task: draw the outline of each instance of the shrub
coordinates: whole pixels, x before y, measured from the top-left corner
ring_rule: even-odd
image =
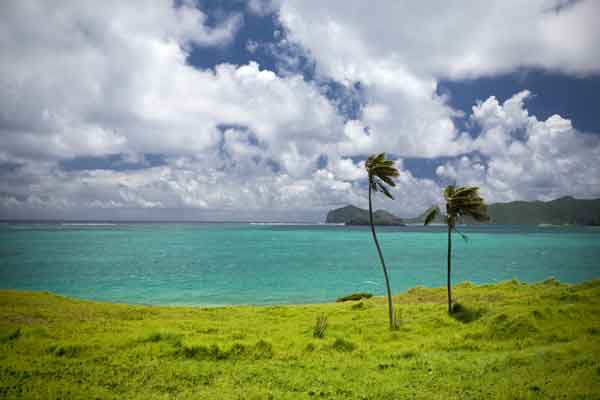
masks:
[[[547,279],[543,281],[544,286],[545,285],[552,286],[560,286],[560,282],[554,277],[552,276]]]
[[[338,351],[343,352],[349,352],[353,351],[356,347],[357,346],[353,343],[349,341],[342,338],[337,338],[332,345],[332,348]]]
[[[336,302],[355,301],[363,299],[368,299],[372,297],[373,295],[369,293],[361,292],[357,293],[355,293],[345,296],[341,297],[336,300]]]
[[[19,327],[13,331],[8,334],[8,335],[0,337],[0,343],[13,341],[18,339],[22,334],[21,328]]]
[[[22,334],[21,329],[22,328],[16,328],[12,333],[8,335],[8,339],[10,340],[14,340],[18,339],[21,335]]]
[[[249,347],[241,343],[235,343],[227,350],[221,349],[216,343],[209,346],[203,345],[183,344],[181,349],[176,352],[184,357],[199,360],[206,360],[219,361],[245,358],[260,359],[272,358],[273,354],[272,345],[264,340],[259,340],[254,346]]]
[[[142,342],[150,342],[154,343],[162,341],[176,341],[182,337],[182,335],[181,334],[177,334],[170,332],[151,332],[146,338],[142,339]]]
[[[65,357],[70,358],[77,357],[84,350],[84,346],[76,344],[66,344],[62,345],[53,345],[48,348],[48,352],[56,356],[61,357]]]
[[[316,350],[316,348],[315,344],[311,343],[310,343],[308,344],[307,344],[304,350],[307,352],[312,352]]]
[[[326,314],[320,314],[317,318],[315,322],[315,325],[313,329],[313,337],[318,338],[323,338],[328,325],[328,318]]]
[[[464,305],[460,303],[454,303],[452,307],[452,312],[450,316],[457,320],[464,323],[469,323],[478,320],[484,314],[485,310],[481,308],[471,308]]]
[[[272,358],[273,354],[273,352],[272,345],[268,342],[264,340],[261,339],[256,343],[254,347],[253,358],[256,359],[268,359]]]

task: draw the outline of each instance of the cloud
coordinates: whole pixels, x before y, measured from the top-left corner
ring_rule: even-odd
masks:
[[[0,44],[2,54],[0,96],[0,130],[3,138],[2,157],[7,161],[46,159],[51,160],[81,156],[98,156],[117,153],[137,154],[154,153],[173,155],[190,155],[214,150],[222,139],[221,126],[244,126],[268,146],[284,167],[307,169],[299,160],[318,152],[315,145],[334,141],[336,130],[341,133],[341,121],[334,108],[318,89],[298,76],[280,77],[253,62],[239,66],[220,64],[209,70],[198,70],[187,63],[188,45],[221,45],[231,39],[239,24],[239,16],[231,16],[217,27],[209,28],[205,25],[206,15],[185,3],[177,8],[166,2],[152,2],[142,14],[135,5],[120,2],[97,11],[87,2],[68,2],[59,7],[60,13],[43,9],[43,4],[15,2],[3,4],[3,40]],[[104,9],[111,10],[111,16],[101,13]]]
[[[317,3],[298,0],[283,0],[279,13],[281,22],[287,32],[287,41],[299,43],[314,60],[319,75],[351,86],[358,81],[364,89],[365,104],[361,117],[347,125],[348,139],[341,146],[345,152],[355,154],[378,151],[383,146],[396,154],[407,157],[458,156],[470,147],[469,138],[459,132],[452,119],[461,115],[448,106],[446,98],[437,94],[437,82],[441,79],[473,78],[509,72],[525,67],[546,69],[579,76],[600,73],[600,53],[596,49],[600,43],[600,30],[594,16],[600,12],[599,2],[580,2],[567,5],[551,1],[506,1],[493,4],[475,1],[457,5],[435,1],[414,3],[393,1],[380,3],[375,7],[363,1],[330,1],[325,8]]]
[[[502,104],[494,97],[475,105],[469,119],[479,132],[462,133],[452,121],[465,116],[448,105],[448,98],[437,94],[438,79],[490,75],[529,65],[579,75],[598,73],[598,29],[591,19],[597,3],[510,2],[491,6],[475,2],[463,9],[427,5],[388,3],[366,9],[365,3],[332,1],[325,9],[308,2],[250,1],[247,9],[262,16],[276,12],[285,30],[276,35],[274,44],[245,41],[254,53],[269,54],[279,70],[269,72],[253,61],[240,65],[223,63],[204,70],[190,64],[189,56],[195,47],[227,47],[244,24],[240,14],[229,15],[215,25],[190,0],[174,4],[167,0],[144,3],[143,14],[136,3],[115,1],[101,8],[91,2],[4,2],[0,6],[0,217],[105,216],[193,215],[209,219],[286,217],[321,219],[327,209],[349,203],[366,206],[363,160],[369,153],[385,151],[397,156],[400,170],[395,203],[376,198],[377,205],[410,217],[440,199],[441,183],[449,180],[482,185],[490,199],[549,198],[564,194],[598,196],[598,169],[590,164],[600,155],[597,137],[574,130],[569,121],[557,115],[540,122],[524,106],[531,93],[524,90]],[[449,157],[437,170],[438,181],[420,178],[403,166],[402,157],[434,158]],[[77,169],[79,157],[114,159],[137,168]],[[303,72],[316,67],[316,80],[305,80]],[[148,162],[149,154],[160,155],[161,163]],[[511,30],[504,29],[506,20],[511,21]]]
[[[600,54],[595,49],[600,39],[600,29],[594,20],[600,9],[600,5],[593,1],[572,2],[567,8],[562,1],[542,0],[523,2],[514,0],[492,3],[469,1],[460,6],[438,1],[424,1],[417,3],[396,1],[382,3],[375,7],[359,0],[335,0],[322,7],[317,3],[298,0],[283,0],[280,12],[281,20],[293,38],[311,51],[324,73],[340,79],[359,80],[368,83],[385,81],[390,85],[400,85],[415,93],[426,91],[428,78],[465,78],[509,72],[521,67],[536,67],[576,74],[600,73]]]
[[[567,195],[586,198],[600,197],[600,169],[597,162],[600,157],[600,137],[595,134],[587,134],[575,130],[569,120],[557,115],[552,115],[543,122],[530,115],[525,107],[525,101],[531,95],[528,90],[516,94],[501,104],[493,96],[473,107],[471,118],[482,130],[474,144],[474,148],[480,155],[465,156],[439,166],[436,171],[437,175],[462,185],[479,185],[489,201],[508,201],[522,199],[533,200],[537,199],[548,200]]]

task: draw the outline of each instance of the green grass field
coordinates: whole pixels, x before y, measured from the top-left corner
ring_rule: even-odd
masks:
[[[569,286],[551,280],[531,286],[514,281],[482,286],[461,283],[453,291],[463,310],[453,317],[446,314],[445,289],[416,288],[395,297],[401,318],[399,330],[389,331],[384,298],[317,305],[205,308],[131,306],[76,300],[51,294],[13,291],[0,291],[0,398],[82,398],[165,399],[169,398],[222,399],[464,399],[472,398],[533,399],[561,398],[600,399],[600,280]],[[320,314],[327,314],[328,324],[323,338],[313,338],[314,323]]]

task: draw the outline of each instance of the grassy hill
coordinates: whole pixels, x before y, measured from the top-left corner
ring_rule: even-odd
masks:
[[[476,398],[523,399],[556,398],[589,399],[600,397],[600,280],[571,286],[549,281],[528,286],[514,281],[482,286],[462,283],[454,290],[464,310],[452,318],[445,311],[445,289],[415,288],[395,298],[401,311],[401,325],[398,331],[388,331],[383,298],[317,305],[207,308],[130,306],[76,300],[45,293],[0,291],[0,398],[14,398],[243,399],[455,399]],[[313,338],[315,319],[322,314],[328,315],[328,326],[322,339]]]
[[[507,203],[497,203],[489,205],[489,212],[492,223],[511,224],[552,224],[559,225],[566,224],[589,225],[600,225],[600,199],[589,200],[583,199],[576,199],[572,197],[563,197],[558,199],[546,202],[536,201],[532,202],[518,201]]]
[[[576,199],[568,196],[546,202],[538,201],[529,202],[525,201],[517,201],[505,203],[495,203],[488,205],[488,213],[491,219],[489,223],[496,224],[514,224],[537,225],[541,224],[556,225],[600,225],[600,199]],[[416,218],[404,219],[408,223],[423,223],[425,216],[425,212]],[[434,222],[437,223],[444,223],[443,217],[438,216]],[[478,223],[470,219],[466,219],[464,223]]]

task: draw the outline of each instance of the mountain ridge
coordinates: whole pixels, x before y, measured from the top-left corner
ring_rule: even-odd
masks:
[[[488,213],[490,217],[490,224],[531,225],[600,225],[600,199],[577,199],[571,196],[565,196],[549,201],[529,201],[519,200],[503,203],[493,203],[488,205]],[[326,222],[343,223],[350,225],[362,225],[369,224],[368,211],[351,205],[332,210],[327,215]],[[423,223],[425,216],[425,211],[417,217],[402,219],[384,210],[377,210],[374,214],[375,225],[403,225],[407,223]],[[439,216],[432,222],[437,223],[444,223],[443,216]],[[464,219],[462,223],[479,223],[469,219]]]

